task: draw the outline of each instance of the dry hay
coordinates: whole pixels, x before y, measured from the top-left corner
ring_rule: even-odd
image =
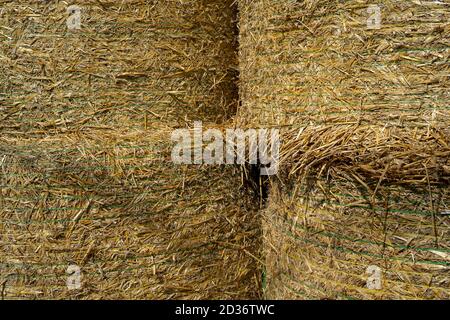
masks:
[[[342,180],[337,181],[311,181],[311,187],[300,191],[294,186],[276,184],[272,186],[269,205],[264,216],[264,244],[266,251],[267,284],[266,293],[269,298],[312,299],[448,299],[450,295],[450,247],[449,243],[450,231],[448,217],[449,188],[431,188],[431,197],[429,191],[416,188],[386,187],[375,198],[356,180]],[[371,275],[367,272],[374,267],[381,269],[381,287],[367,287]]]
[[[81,2],[81,29],[70,31],[66,28],[67,5],[58,1],[3,1],[0,22],[2,26],[1,69],[2,76],[1,89],[2,115],[1,128],[4,133],[24,135],[57,133],[99,126],[119,125],[125,120],[132,120],[138,128],[155,118],[185,123],[190,120],[212,120],[220,122],[234,114],[236,107],[235,79],[237,72],[233,66],[235,62],[233,16],[231,1],[138,1],[129,0],[118,3],[114,1],[85,1]]]
[[[194,120],[226,122],[236,110],[235,76],[233,46],[232,1],[83,1],[82,29],[68,32],[66,25],[66,5],[58,1],[1,1],[0,34],[2,41],[0,48],[0,133],[0,231],[1,235],[0,270],[0,292],[3,299],[115,299],[207,299],[257,298],[259,290],[255,252],[259,232],[253,197],[242,190],[241,171],[232,167],[190,166],[173,165],[170,158],[171,147],[170,134],[174,128],[186,127]],[[80,266],[82,274],[82,288],[70,291],[66,285],[68,265]]]
[[[164,128],[147,131],[95,133],[91,135],[67,135],[37,142],[28,141],[6,147],[4,143],[1,151],[5,158],[2,169],[1,219],[3,252],[1,258],[5,298],[129,298],[165,299],[170,298],[252,298],[258,292],[254,258],[250,256],[256,245],[255,240],[258,235],[252,198],[243,194],[239,173],[230,168],[173,165],[170,158],[170,131]],[[68,265],[78,265],[82,271],[82,290],[69,291],[66,287]]]
[[[242,108],[239,119],[240,125],[250,127],[278,127],[283,130],[279,176],[272,180],[269,204],[264,217],[264,248],[266,252],[266,296],[273,298],[362,298],[367,299],[450,298],[450,194],[450,113],[449,109],[450,5],[447,1],[379,1],[381,24],[379,30],[367,27],[369,1],[337,1],[240,0],[240,60]],[[372,265],[381,268],[383,279],[381,291],[366,288],[369,277],[365,270]]]

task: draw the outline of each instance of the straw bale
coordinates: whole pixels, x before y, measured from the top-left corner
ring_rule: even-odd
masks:
[[[273,299],[450,299],[450,238],[449,217],[445,214],[450,198],[450,188],[434,188],[430,190],[404,187],[385,187],[375,199],[354,179],[337,181],[311,181],[310,186],[300,191],[295,184],[289,185],[274,184],[271,189],[269,204],[264,215],[264,247],[266,258],[266,297]],[[370,286],[370,268],[380,268],[381,287]]]
[[[149,126],[151,122],[160,120],[184,123],[193,120],[212,120],[220,123],[235,114],[237,93],[235,87],[236,70],[234,12],[230,1],[176,1],[172,0],[152,1],[133,0],[121,1],[84,1],[79,4],[81,11],[81,29],[69,31],[66,25],[67,15],[67,4],[59,1],[5,1],[0,19],[2,43],[0,50],[2,81],[1,100],[2,110],[1,127],[3,134],[26,135],[45,135],[76,130],[86,130],[93,126],[116,126],[131,120],[135,127]]]
[[[254,298],[257,293],[256,263],[251,254],[255,250],[258,231],[252,196],[244,192],[239,171],[230,167],[184,166],[174,165],[170,159],[170,131],[163,127],[151,131],[97,132],[90,135],[66,135],[62,137],[36,141],[23,141],[9,144],[3,143],[1,152],[5,156],[1,180],[1,219],[3,252],[0,257],[5,298],[74,298],[107,299],[230,298]],[[66,286],[68,265],[78,265],[82,271],[82,289],[70,291]]]
[[[448,106],[450,95],[450,9],[448,1],[377,1],[381,16],[380,28],[373,28],[369,19],[373,12],[371,1],[338,1],[240,0],[240,91],[242,102],[238,122],[243,127],[279,127],[282,132],[280,171],[278,177],[272,180],[268,208],[265,212],[263,247],[266,253],[267,296],[271,298],[448,298],[450,294],[449,271],[450,224],[448,219],[450,172],[450,112]],[[385,278],[382,290],[368,290],[366,268],[372,265],[380,267]]]

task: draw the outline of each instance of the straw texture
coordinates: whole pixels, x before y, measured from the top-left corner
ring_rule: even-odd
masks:
[[[188,128],[193,120],[203,120],[205,124],[226,123],[237,108],[234,9],[231,1],[85,1],[81,3],[81,29],[68,31],[66,5],[58,1],[1,1],[0,30],[0,134],[0,276],[1,299],[242,299],[259,297],[259,277],[256,265],[259,231],[254,196],[244,190],[239,168],[174,165],[171,161],[171,132],[177,128]],[[70,275],[65,272],[71,264],[81,267],[81,289],[69,290],[66,283]]]
[[[435,298],[448,299],[450,295],[450,237],[449,210],[450,156],[449,66],[450,40],[450,9],[448,1],[377,1],[381,24],[374,28],[372,3],[368,1],[336,1],[240,0],[240,88],[243,105],[239,112],[239,125],[250,127],[278,127],[283,131],[279,177],[272,181],[268,207],[264,219],[264,249],[266,253],[266,296],[270,298],[354,298],[377,299]],[[366,272],[371,265],[380,268],[383,279],[381,289],[367,289],[370,277]]]

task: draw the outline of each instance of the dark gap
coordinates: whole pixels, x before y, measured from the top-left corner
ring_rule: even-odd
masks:
[[[256,213],[257,214],[255,227],[258,229],[257,242],[254,253],[263,260],[262,244],[263,240],[262,228],[261,210],[266,204],[269,191],[269,180],[267,176],[261,176],[260,172],[261,166],[259,159],[257,164],[249,164],[241,166],[245,191],[250,192],[254,197],[255,203],[259,209]],[[229,60],[235,62],[228,68],[233,78],[233,89],[232,96],[234,100],[234,109],[232,109],[232,117],[235,117],[239,108],[243,105],[240,94],[239,82],[240,80],[239,57],[239,48],[240,50],[239,36],[240,32],[239,27],[239,8],[238,1],[234,0],[230,0],[230,5],[233,9],[232,18],[232,29],[234,54],[235,60]],[[265,280],[265,266],[255,261],[257,274],[257,284],[258,298],[262,300]]]
[[[269,190],[269,178],[266,176],[261,176],[260,171],[262,166],[258,160],[258,164],[251,164],[247,165],[247,171],[248,173],[247,178],[249,181],[249,185],[255,193],[257,197],[260,201],[261,206],[265,205],[268,198]]]

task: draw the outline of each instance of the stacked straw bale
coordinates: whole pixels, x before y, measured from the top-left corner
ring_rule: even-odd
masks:
[[[188,127],[193,119],[224,124],[236,111],[236,58],[234,54],[233,1],[139,1],[102,1],[82,1],[82,26],[80,30],[68,31],[66,25],[66,5],[59,1],[2,1],[0,20],[0,87],[0,244],[0,294],[3,299],[107,299],[121,298],[134,299],[214,299],[257,298],[259,294],[259,279],[255,257],[259,230],[252,195],[243,190],[240,170],[231,167],[185,166],[172,164],[170,135],[173,129]],[[81,268],[81,289],[71,290],[65,285],[70,275],[65,272],[71,264]]]
[[[266,257],[265,295],[270,298],[315,299],[449,299],[450,295],[450,114],[448,103],[450,96],[450,4],[446,1],[364,1],[312,0],[300,1],[278,0],[240,0],[240,55],[242,108],[239,119],[241,127],[279,127],[282,131],[282,140],[279,176],[270,183],[270,194],[263,224],[264,231],[263,246]],[[372,28],[373,24],[367,21],[376,11],[367,8],[376,3],[382,12],[380,28]],[[380,271],[381,287],[377,282],[375,269]]]

